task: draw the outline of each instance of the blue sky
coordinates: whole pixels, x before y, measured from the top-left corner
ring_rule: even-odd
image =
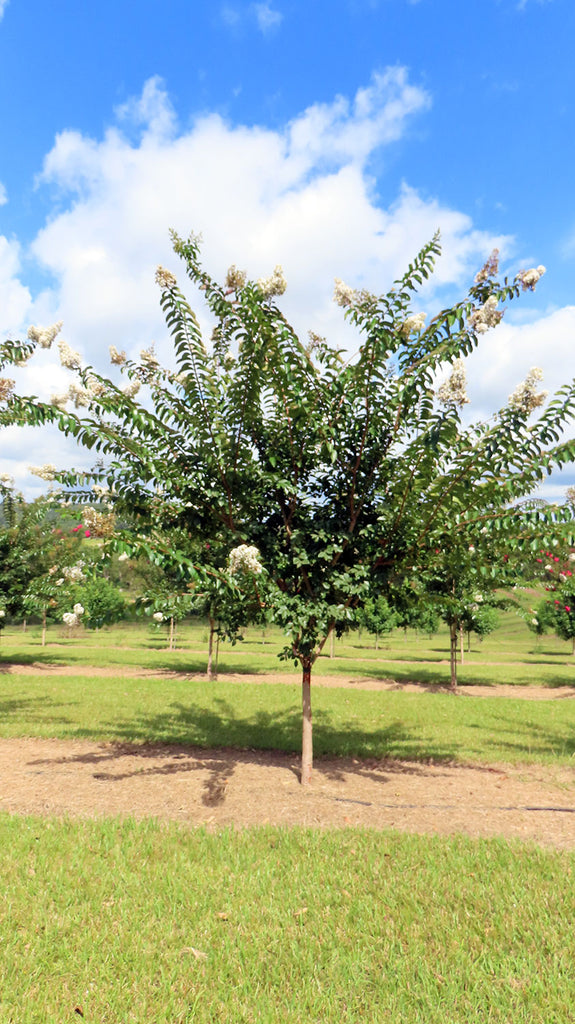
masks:
[[[181,0],[100,1],[83,7],[68,0],[0,0],[0,88],[3,98],[0,139],[0,325],[3,334],[24,334],[28,325],[64,320],[64,338],[91,363],[104,367],[109,343],[136,352],[154,340],[162,352],[166,343],[152,275],[158,261],[179,270],[169,249],[167,228],[202,230],[208,269],[219,275],[234,261],[257,277],[282,262],[290,285],[283,306],[296,323],[352,345],[330,300],[334,276],[382,291],[438,226],[442,231],[445,251],[433,286],[421,296],[425,311],[461,295],[494,244],[500,246],[505,272],[544,263],[548,271],[537,290],[511,309],[468,364],[473,415],[484,416],[500,406],[533,364],[544,367],[547,388],[555,388],[575,372],[574,335],[575,204],[573,199],[575,6],[571,0],[333,0],[192,3]],[[0,471],[13,472],[20,487],[30,488],[27,462],[85,462],[58,437],[9,431],[1,438]],[[63,373],[50,353],[41,353],[20,380],[42,396],[62,385]],[[559,496],[575,474],[567,472],[544,492]]]

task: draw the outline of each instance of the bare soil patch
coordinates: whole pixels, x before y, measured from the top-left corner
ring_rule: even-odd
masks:
[[[5,662],[0,665],[0,672],[7,674],[24,675],[77,675],[126,678],[198,678],[199,675],[178,671],[139,668],[131,666],[63,665],[42,663],[22,664]],[[314,674],[313,687],[319,687],[412,692],[432,692],[441,693],[450,692],[448,685],[415,681],[398,681],[391,679],[375,679],[368,676],[324,675]],[[549,687],[533,685],[526,686],[506,684],[473,684],[460,686],[457,694],[461,696],[502,697],[535,700],[546,700],[575,698],[575,687],[567,686]],[[219,678],[221,682],[240,683],[301,685],[301,674],[296,672],[260,673],[222,673]]]
[[[318,759],[311,788],[300,787],[297,756],[275,752],[201,749],[159,745],[143,745],[36,739],[0,739],[0,809],[11,813],[82,817],[127,816],[177,820],[193,827],[203,825],[214,828],[269,824],[286,826],[393,828],[417,833],[464,834],[477,837],[513,837],[556,848],[575,849],[575,768],[498,766],[486,767],[409,763],[386,760]]]

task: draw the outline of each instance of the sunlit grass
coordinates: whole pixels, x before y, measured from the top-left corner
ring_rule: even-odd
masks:
[[[296,684],[208,683],[203,679],[68,676],[6,675],[0,676],[0,737],[32,736],[121,741],[178,743],[208,748],[221,746],[299,751],[301,741],[301,693]],[[470,762],[572,763],[575,752],[575,702],[566,700],[533,702],[517,699],[454,697],[445,693],[404,693],[315,687],[313,694],[315,754]]]
[[[326,831],[265,829],[211,834],[150,822],[62,822],[1,817],[0,822],[0,867],[3,895],[0,913],[0,1020],[20,1024],[53,1024],[80,1019],[99,1024],[208,1024],[215,1022],[362,1024],[436,1024],[487,1021],[497,1024],[568,1024],[575,1001],[573,921],[573,856],[498,842],[416,837],[351,830]]]

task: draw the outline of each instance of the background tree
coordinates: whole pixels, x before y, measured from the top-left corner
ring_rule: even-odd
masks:
[[[560,437],[575,408],[575,381],[561,389],[534,424],[527,420],[546,398],[537,389],[539,374],[534,370],[510,398],[509,404],[487,423],[464,425],[459,411],[466,400],[463,359],[503,316],[502,304],[533,288],[545,268],[523,272],[499,284],[496,255],[485,264],[464,300],[438,313],[426,327],[424,314],[412,312],[414,294],[431,271],[440,246],[434,238],[387,294],[376,296],[336,282],[336,298],[361,336],[357,352],[349,360],[315,335],[303,343],[273,300],[286,287],[280,267],[267,279],[251,283],[234,266],[221,286],[201,266],[198,239],[173,237],[175,247],[193,284],[200,288],[216,325],[210,347],[204,342],[198,320],[170,271],[158,268],[162,307],[173,338],[177,372],[160,367],[153,350],[145,350],[137,363],[112,350],[112,360],[121,365],[129,381],[123,389],[90,368],[82,369],[80,357],[60,343],[60,358],[77,375],[69,398],[88,409],[86,417],[65,411],[63,399],[52,405],[13,395],[8,386],[0,423],[54,423],[108,460],[106,469],[84,479],[112,486],[114,509],[127,512],[150,550],[179,528],[208,542],[213,535],[230,551],[244,544],[256,547],[266,574],[268,607],[289,640],[282,655],[300,664],[302,672],[302,783],[310,780],[312,760],[311,671],[331,629],[341,636],[355,621],[356,610],[370,597],[404,585],[432,551],[472,545],[482,529],[498,530],[510,548],[540,541],[551,523],[572,520],[571,508],[514,506],[531,492],[544,473],[574,458],[575,443]],[[79,475],[62,473],[58,479],[78,488]],[[452,373],[435,395],[438,380],[447,364]],[[140,385],[150,389],[142,404],[135,399]]]

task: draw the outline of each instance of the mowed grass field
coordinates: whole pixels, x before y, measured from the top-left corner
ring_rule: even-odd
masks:
[[[571,1022],[575,1003],[574,957],[575,856],[516,843],[375,833],[354,829],[320,831],[268,828],[212,832],[149,821],[61,821],[0,815],[0,1024],[53,1024],[81,1019],[100,1024],[202,1024],[210,1022],[432,1024],[448,1022]],[[55,626],[42,649],[38,630],[6,629],[0,642],[0,666],[19,665],[18,674],[0,670],[0,736],[46,736],[298,750],[300,742],[300,696],[297,684],[246,682],[241,677],[293,671],[275,658],[282,637],[249,630],[245,644],[221,646],[219,681],[206,683],[206,627],[184,624],[173,652],[165,650],[165,637],[147,627],[130,625],[71,637]],[[352,636],[336,644],[334,658],[321,657],[316,674],[415,680],[430,684],[426,693],[314,687],[315,752],[455,761],[574,764],[575,704],[569,699],[542,701],[465,695],[465,683],[574,686],[575,664],[568,645],[547,637],[537,643],[520,620],[507,613],[505,628],[472,649],[460,671],[463,697],[433,691],[448,680],[447,636],[392,635],[376,653],[372,638]],[[154,679],[137,674],[139,669],[179,672]],[[73,667],[73,674],[56,673],[58,666]]]

